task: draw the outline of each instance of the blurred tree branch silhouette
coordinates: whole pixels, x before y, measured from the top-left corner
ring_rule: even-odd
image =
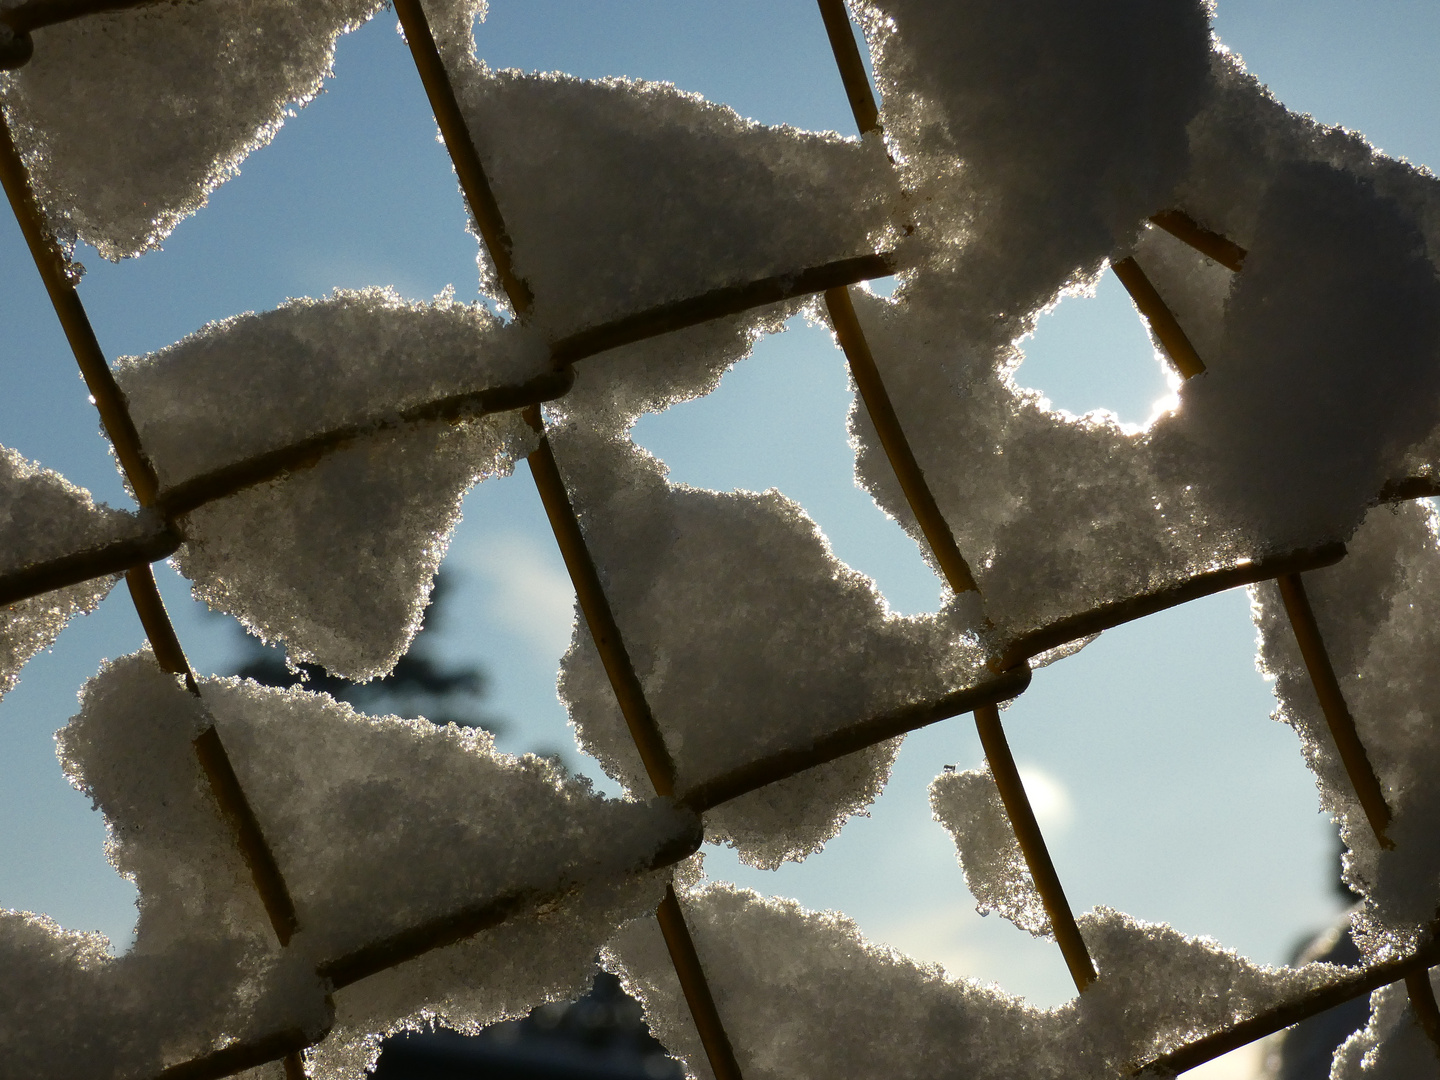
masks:
[[[479,665],[449,663],[439,658],[437,644],[443,631],[445,609],[454,594],[454,574],[442,570],[437,577],[421,626],[411,647],[388,676],[361,683],[333,676],[316,664],[288,665],[283,650],[263,644],[250,634],[243,634],[243,655],[234,673],[265,685],[286,688],[298,686],[326,693],[370,715],[398,715],[407,719],[426,718],[439,725],[453,723],[462,727],[477,727],[493,732],[502,731],[505,725],[482,705],[488,691],[488,677]]]

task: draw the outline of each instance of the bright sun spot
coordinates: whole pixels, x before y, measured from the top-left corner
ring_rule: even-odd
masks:
[[[1073,805],[1067,789],[1061,782],[1046,772],[1034,766],[1021,766],[1019,770],[1022,782],[1029,798],[1038,823],[1042,828],[1054,832],[1064,831],[1073,819]]]

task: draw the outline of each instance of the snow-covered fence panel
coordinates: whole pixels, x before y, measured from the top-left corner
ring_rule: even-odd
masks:
[[[1111,1076],[1177,1073],[1348,999],[1376,990],[1372,1022],[1336,1056],[1339,1077],[1435,1072],[1440,1019],[1428,973],[1440,956],[1431,592],[1440,526],[1413,498],[1433,494],[1440,413],[1440,183],[1283,107],[1213,39],[1201,0],[819,2],[861,137],[768,128],[664,85],[492,72],[474,50],[475,0],[393,1],[482,243],[492,310],[365,289],[218,322],[155,354],[109,364],[79,302],[68,244],[82,238],[115,257],[152,247],[276,130],[285,104],[317,93],[339,35],[375,14],[376,4],[29,0],[0,13],[0,177],[138,507],[122,514],[8,449],[0,457],[0,693],[29,658],[124,575],[150,645],[97,673],[60,742],[67,772],[107,815],[113,860],[141,889],[138,939],[125,957],[30,913],[1,912],[0,1065],[14,1075],[200,1078],[253,1070],[352,1078],[372,1064],[380,1037],[425,1020],[471,1029],[574,991],[599,952],[645,1004],[653,1027],[695,1076]],[[1042,668],[1117,625],[1241,584],[1252,587],[1264,661],[1346,840],[1363,967],[1263,968],[1217,945],[1105,909],[1074,915],[1010,754],[999,710]],[[302,660],[360,679],[389,671],[412,639],[465,490],[526,458],[577,593],[580,616],[559,680],[580,739],[628,794],[605,800],[541,760],[500,755],[485,734],[359,714],[322,694],[196,676],[165,613],[149,565],[173,554],[199,596]],[[728,841],[757,866],[805,858],[876,798],[906,732],[973,712],[988,769],[938,777],[931,794],[978,900],[1062,950],[1078,997],[1046,1011],[873,948],[849,922],[704,881],[688,859],[705,839]],[[938,614],[898,618],[789,499],[675,486],[629,436],[638,416],[708,392],[756,340],[801,310],[830,323],[859,393],[851,425],[861,483],[918,540],[949,591]],[[1062,291],[1114,268],[1178,375],[1178,406],[1141,433],[1049,412],[1014,384],[1015,343]],[[884,105],[876,101],[850,27],[853,14],[866,32]],[[850,287],[892,273],[901,283],[891,299]]]

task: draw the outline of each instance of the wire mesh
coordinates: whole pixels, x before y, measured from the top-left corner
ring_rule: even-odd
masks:
[[[585,621],[655,792],[701,813],[751,792],[925,725],[972,712],[1005,809],[1078,991],[1100,979],[1067,901],[1008,746],[997,706],[1023,693],[1031,680],[1030,661],[1043,653],[1159,611],[1238,586],[1275,580],[1345,769],[1378,840],[1388,847],[1389,810],[1333,671],[1305,591],[1302,573],[1335,564],[1346,555],[1340,544],[1203,571],[1178,584],[1071,615],[998,644],[988,661],[992,674],[972,686],[876,716],[853,718],[813,744],[784,750],[685,791],[676,791],[675,766],[635,670],[548,440],[541,406],[570,390],[573,364],[617,347],[797,297],[821,294],[860,397],[937,564],[955,594],[980,591],[913,453],[850,301],[848,286],[895,271],[890,252],[873,252],[760,280],[743,282],[589,328],[549,344],[553,371],[528,383],[444,398],[314,436],[162,489],[81,303],[63,250],[47,228],[4,116],[0,116],[0,179],[137,503],[159,514],[150,534],[36,563],[0,577],[0,605],[88,580],[124,573],[135,608],[162,669],[183,676],[192,694],[202,696],[158,592],[150,565],[174,552],[184,537],[182,515],[253,486],[313,466],[329,454],[387,430],[520,409],[540,440],[528,461]],[[1423,1029],[1440,1046],[1440,1016],[1426,971],[1440,959],[1435,928],[1410,955],[1370,965],[1149,1061],[1134,1062],[1134,1073],[1184,1071],[1384,985],[1404,981]],[[534,300],[529,285],[514,271],[512,242],[419,0],[393,0],[397,15],[472,215],[515,314],[523,318]],[[280,944],[286,945],[300,925],[287,886],[213,723],[194,741],[195,752],[250,871]],[[318,963],[317,973],[336,989],[479,932],[552,897],[528,893],[503,896]],[[720,1080],[739,1080],[741,1068],[673,886],[667,888],[656,916],[711,1066]],[[300,1052],[314,1041],[302,1030],[282,1030],[163,1070],[165,1079],[222,1077],[265,1062],[283,1060],[288,1077],[304,1075]],[[859,132],[879,131],[879,111],[843,0],[817,1]],[[1129,258],[1113,267],[1179,372],[1187,378],[1204,371],[1204,362],[1137,262]],[[0,15],[28,58],[30,29],[133,5],[124,0],[31,0]],[[1174,208],[1151,221],[1233,272],[1242,273],[1246,251]],[[1398,501],[1436,494],[1434,478],[1419,475],[1388,485],[1376,501]],[[664,868],[690,855],[694,844],[658,851],[652,867]]]

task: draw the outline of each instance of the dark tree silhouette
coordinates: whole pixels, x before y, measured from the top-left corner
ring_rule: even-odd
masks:
[[[234,673],[268,686],[287,687],[302,685],[308,689],[327,693],[371,715],[396,715],[409,719],[424,717],[440,725],[448,723],[497,731],[502,725],[481,707],[487,688],[487,678],[478,666],[450,665],[438,659],[436,649],[447,598],[453,595],[453,577],[442,570],[437,577],[421,628],[408,651],[390,675],[361,684],[333,676],[317,665],[305,663],[289,668],[282,651],[245,635],[246,654]]]
[[[1274,1044],[1267,1063],[1269,1080],[1329,1080],[1334,1052],[1354,1033],[1367,1025],[1370,1010],[1368,998],[1362,996],[1302,1021],[1287,1030]],[[1346,967],[1361,966],[1362,957],[1350,933],[1349,919],[1362,897],[1350,889],[1340,873],[1344,845],[1337,833],[1335,838],[1334,885],[1337,895],[1351,907],[1317,936],[1299,943],[1291,959],[1292,964],[1323,962]]]
[[[474,1037],[443,1030],[393,1037],[386,1042],[374,1074],[375,1080],[682,1080],[683,1069],[648,1032],[638,1003],[626,994],[615,976],[599,971],[590,992],[578,1000],[539,1006],[525,1018],[490,1026]]]

